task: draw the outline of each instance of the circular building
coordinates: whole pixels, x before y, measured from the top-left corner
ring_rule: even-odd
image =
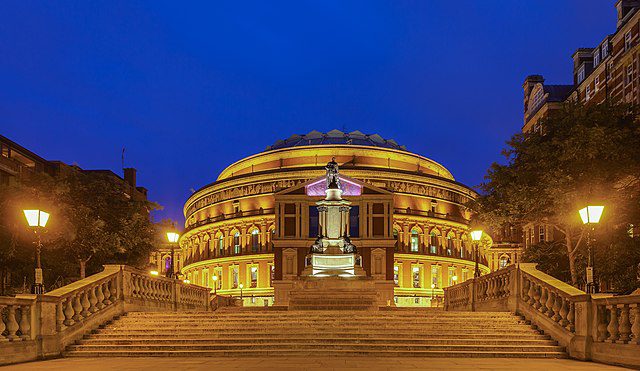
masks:
[[[182,272],[192,283],[210,287],[219,294],[242,296],[245,305],[271,305],[274,301],[274,285],[300,276],[305,264],[305,255],[318,236],[318,214],[316,202],[324,197],[325,183],[325,165],[334,157],[340,168],[340,182],[344,198],[351,202],[348,220],[348,235],[361,252],[363,268],[371,279],[391,283],[393,299],[397,306],[433,306],[441,302],[443,288],[473,278],[475,267],[473,247],[468,228],[471,212],[464,205],[477,196],[472,189],[456,181],[446,168],[433,160],[411,152],[392,140],[355,131],[348,133],[334,130],[327,133],[315,131],[275,142],[264,151],[237,161],[224,169],[215,181],[193,193],[184,205],[185,231],[179,240],[184,261]],[[483,274],[490,272],[482,256],[478,268]]]

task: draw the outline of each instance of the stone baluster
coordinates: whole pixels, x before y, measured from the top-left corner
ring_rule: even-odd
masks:
[[[561,296],[559,292],[556,292],[554,296],[553,307],[553,316],[550,318],[559,323],[562,318],[562,314],[560,312],[562,309],[562,302],[564,302],[564,298]]]
[[[503,289],[503,295],[508,297],[511,293],[510,288],[510,274],[506,274],[508,275],[505,275],[505,279]]]
[[[74,318],[75,316],[75,311],[73,307],[73,297],[69,295],[64,302],[64,311],[65,319],[64,323],[66,326],[70,326],[74,324],[75,322]]]
[[[602,343],[607,337],[607,326],[608,322],[607,319],[607,315],[608,311],[604,305],[598,306],[597,327],[597,340]]]
[[[631,312],[632,310],[634,321],[633,319],[633,324],[631,327],[631,332],[633,336],[632,341],[632,342],[636,344],[640,344],[640,304],[631,304],[630,306]]]
[[[522,290],[521,295],[524,302],[529,302],[529,298],[530,298],[528,293],[530,288],[530,284],[529,280],[524,277],[522,277]]]
[[[89,289],[89,293],[88,298],[90,305],[89,312],[93,313],[97,312],[99,309],[97,306],[98,300],[96,295],[96,291],[99,286],[94,286]]]
[[[535,309],[539,309],[541,306],[540,300],[541,298],[541,291],[540,293],[541,288],[537,283],[533,282],[532,282],[534,286],[533,297],[533,306]]]
[[[549,288],[547,288],[547,300],[545,304],[545,305],[547,309],[545,313],[547,317],[551,318],[555,315],[554,304],[556,300],[556,295],[558,295]]]
[[[568,305],[568,313],[566,318],[567,320],[567,325],[565,326],[570,332],[574,332],[575,330],[575,304],[572,302],[567,301]]]
[[[64,321],[65,323],[64,304],[64,300],[59,300],[56,304],[56,317],[57,331],[61,331],[65,326]]]
[[[619,324],[618,320],[617,305],[607,305],[606,308],[609,309],[610,315],[610,320],[607,329],[609,336],[606,341],[615,342],[619,337],[619,332],[618,328]]]
[[[7,338],[12,341],[20,338],[16,334],[19,329],[18,323],[16,319],[16,305],[9,305],[7,315],[7,324],[6,328],[7,332]]]
[[[102,283],[97,285],[96,290],[96,299],[97,301],[96,306],[98,310],[104,309],[105,305],[104,303],[105,297],[103,292],[104,288],[104,283]]]
[[[114,276],[112,279],[108,281],[111,289],[110,290],[110,302],[114,303],[118,301],[118,295],[122,293],[121,292],[117,284],[117,280]]]
[[[542,313],[546,313],[548,309],[546,303],[547,303],[548,295],[548,290],[545,286],[541,285],[540,284],[540,288],[541,294],[538,299],[538,300],[534,306],[537,309]]]
[[[3,315],[4,308],[6,308],[6,306],[2,305],[0,305],[0,343],[9,341],[8,338],[7,338],[2,335],[6,329],[6,326],[3,319],[4,316]]]
[[[82,313],[83,307],[81,303],[80,295],[77,294],[73,296],[73,302],[72,300],[74,312],[74,316],[73,318],[76,322],[81,320],[83,317],[82,318]]]
[[[84,291],[80,293],[79,292],[80,302],[82,306],[82,310],[81,313],[84,318],[86,318],[91,314],[90,309],[90,302],[88,298],[88,291]]]
[[[568,319],[569,309],[570,304],[568,300],[563,298],[559,296],[560,301],[560,305],[558,317],[555,320],[560,323],[561,326],[566,328],[568,323],[569,323]]]
[[[104,291],[103,289],[105,300],[104,298],[104,303],[106,307],[112,303],[110,299],[111,299],[110,285],[110,281],[105,281],[104,285],[103,283]]]
[[[534,294],[535,296],[535,284],[533,281],[529,280],[528,279],[529,284],[528,297],[528,303],[532,306],[534,305],[535,301]]]
[[[619,324],[619,340],[627,344],[631,338],[631,327],[629,315],[629,306],[622,303],[620,310],[621,310]]]
[[[20,315],[19,330],[21,334],[21,338],[24,340],[31,340],[31,323],[29,318],[30,306],[26,305],[22,305],[20,308]]]

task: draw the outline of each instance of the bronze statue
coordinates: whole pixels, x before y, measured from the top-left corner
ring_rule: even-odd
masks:
[[[339,169],[338,164],[335,160],[335,157],[332,157],[332,160],[325,165],[326,173],[326,180],[327,188],[336,188],[341,189],[340,185],[339,174]]]

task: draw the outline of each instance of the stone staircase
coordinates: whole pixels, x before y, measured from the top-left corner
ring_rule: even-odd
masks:
[[[435,309],[355,311],[237,310],[228,309],[214,312],[132,312],[108,324],[66,349],[64,356],[71,357],[182,356],[186,357],[209,356],[343,356],[494,357],[533,357],[566,358],[565,350],[546,335],[542,334],[520,318],[509,313],[447,312]]]
[[[373,291],[365,291],[345,289],[323,289],[290,291],[289,304],[289,310],[340,310],[344,311],[361,310],[377,310],[378,306],[377,299],[377,292]]]

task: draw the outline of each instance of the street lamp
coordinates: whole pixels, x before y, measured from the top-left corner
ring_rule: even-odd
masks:
[[[453,275],[452,277],[453,285],[457,284],[458,277],[456,276],[458,275]]]
[[[215,274],[212,278],[214,282],[214,295],[218,294],[217,293],[217,286],[218,276],[216,275]]]
[[[35,272],[35,279],[31,290],[32,294],[43,294],[44,292],[43,277],[41,263],[41,257],[40,259],[42,245],[41,240],[41,229],[45,227],[48,221],[50,214],[41,210],[23,210],[26,219],[29,226],[32,227],[36,237]]]
[[[175,246],[173,245],[171,247],[171,257],[170,255],[171,263],[169,268],[166,272],[166,277],[173,278],[174,278],[175,275],[174,270],[174,254]],[[167,232],[167,237],[168,241],[172,244],[177,243],[179,238],[179,234],[174,232]]]
[[[479,243],[482,237],[483,231],[481,230],[475,230],[471,232],[471,237],[474,244],[474,256],[475,266],[474,277],[476,278],[480,277],[480,272],[478,260],[479,258],[478,254],[479,255],[478,251],[479,247]]]
[[[587,293],[596,293],[596,287],[594,283],[594,271],[593,266],[591,232],[595,229],[595,225],[599,223],[601,217],[603,212],[604,206],[587,206],[579,210],[579,214],[582,220],[583,224],[587,226],[587,245],[588,265],[586,269],[586,279],[587,285],[586,289]]]
[[[243,300],[243,289],[244,285],[241,283],[239,284],[240,294],[240,299]]]
[[[153,276],[158,276],[159,274],[159,272],[155,270],[152,270],[148,273]]]

